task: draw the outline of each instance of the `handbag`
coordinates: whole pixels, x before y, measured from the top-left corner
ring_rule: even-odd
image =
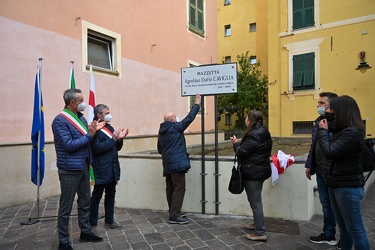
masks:
[[[366,172],[373,171],[375,166],[375,139],[373,138],[369,138],[371,139],[365,139],[365,145],[363,155],[363,171]]]
[[[228,188],[229,192],[230,192],[233,194],[240,194],[243,192],[244,188],[243,177],[242,175],[240,166],[237,164],[236,157],[235,157],[232,169],[232,172]]]

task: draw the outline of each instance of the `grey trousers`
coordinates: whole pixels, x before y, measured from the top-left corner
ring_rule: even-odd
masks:
[[[263,213],[262,196],[261,196],[264,180],[261,181],[245,180],[245,192],[246,190],[248,200],[253,213],[254,222],[255,230],[256,234],[262,236],[266,235],[265,224],[264,214]]]
[[[86,234],[91,232],[91,228],[89,220],[90,218],[90,178],[89,174],[88,165],[86,165],[82,171],[74,171],[60,170],[58,171],[59,175],[61,194],[59,203],[58,218],[58,231],[59,243],[64,244],[69,243],[69,219],[73,204],[76,192],[78,196],[77,204],[79,226],[81,230],[81,232]]]

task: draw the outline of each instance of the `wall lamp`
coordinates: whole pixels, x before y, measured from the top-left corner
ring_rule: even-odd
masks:
[[[365,60],[365,51],[361,51],[360,53],[359,51],[358,57],[359,57],[361,61],[357,68],[354,70],[358,70],[362,73],[365,73],[367,69],[371,69],[372,67],[368,65],[366,61]]]

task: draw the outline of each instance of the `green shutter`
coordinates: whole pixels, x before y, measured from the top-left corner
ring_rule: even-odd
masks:
[[[303,66],[302,59],[303,59],[302,55],[295,55],[297,56],[293,56],[293,87],[301,87],[303,83]]]
[[[315,23],[314,18],[314,0],[293,0],[293,29],[297,29],[307,27],[314,26]]]
[[[190,0],[189,3],[189,28],[194,31],[200,34],[204,35],[204,0]]]
[[[302,1],[300,0],[293,0],[293,29],[297,29],[303,27],[302,19],[303,17],[303,8]]]
[[[304,79],[304,86],[313,87],[315,86],[315,77],[314,79],[315,73],[315,54],[313,53],[309,53],[304,55],[305,72]]]
[[[293,56],[293,89],[297,90],[306,89],[311,89],[315,88],[315,54],[313,53],[309,53],[305,54],[297,55]]]

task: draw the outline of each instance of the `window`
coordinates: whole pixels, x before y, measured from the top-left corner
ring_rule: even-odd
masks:
[[[314,21],[314,0],[293,0],[293,29],[297,29],[314,26],[315,22]]]
[[[230,114],[225,114],[225,125],[232,125],[232,115]]]
[[[225,36],[230,36],[231,34],[231,25],[225,25],[225,28],[224,31],[225,29],[224,33],[225,31]]]
[[[121,72],[121,35],[90,23],[82,20],[82,68],[84,71],[89,69],[89,64],[92,64],[95,71],[106,74],[115,75],[118,77],[121,77],[120,70]]]
[[[204,31],[204,0],[189,0],[189,29],[203,36],[205,32]]]
[[[293,134],[311,134],[313,125],[313,121],[300,121],[296,122],[293,122]]]
[[[294,55],[293,58],[293,90],[308,89],[315,89],[315,53],[308,53],[306,54]]]
[[[229,0],[224,0],[224,5],[230,5],[231,1]]]
[[[113,39],[106,37],[89,29],[87,38],[88,52],[88,60],[89,64],[92,63],[92,65],[101,68],[113,71],[114,58],[113,55]]]
[[[231,56],[226,56],[225,59],[225,63],[231,63]]]
[[[250,56],[250,64],[256,64],[257,63],[256,56]]]
[[[249,26],[249,31],[251,32],[255,32],[256,30],[256,23],[250,23]]]

